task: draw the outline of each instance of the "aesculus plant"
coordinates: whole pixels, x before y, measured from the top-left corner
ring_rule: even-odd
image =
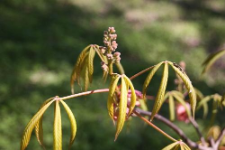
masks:
[[[179,64],[169,61],[163,61],[155,65],[141,71],[131,77],[127,77],[120,61],[121,59],[121,53],[116,50],[118,46],[116,41],[117,37],[116,31],[113,27],[109,27],[107,31],[105,31],[103,40],[104,46],[101,46],[94,44],[87,46],[79,55],[71,75],[71,89],[72,95],[61,97],[57,96],[47,99],[42,105],[27,125],[22,136],[21,146],[20,150],[25,150],[29,143],[33,130],[35,133],[39,144],[45,149],[43,142],[43,134],[42,123],[43,115],[50,105],[54,105],[53,143],[53,150],[62,150],[62,132],[60,107],[63,106],[68,116],[71,126],[71,135],[69,145],[69,150],[74,142],[77,130],[76,120],[74,115],[70,108],[65,101],[73,98],[98,93],[108,93],[107,107],[109,116],[116,127],[115,140],[117,139],[124,126],[125,122],[131,117],[138,117],[173,142],[169,145],[162,149],[165,150],[188,150],[192,149],[207,150],[219,150],[225,143],[223,139],[225,133],[225,129],[217,126],[211,126],[208,133],[205,137],[199,128],[198,124],[195,120],[196,105],[198,110],[203,107],[204,111],[204,117],[206,117],[208,110],[208,101],[213,99],[212,124],[218,107],[222,107],[225,106],[225,97],[217,94],[204,97],[202,93],[192,85],[192,83],[185,71],[185,65],[184,61]],[[94,59],[96,56],[100,58],[101,62],[101,67],[103,71],[103,80],[110,80],[109,88],[92,90],[88,92],[88,86],[92,83],[94,71]],[[192,124],[199,136],[199,141],[193,141],[186,136],[184,132],[172,122],[176,119],[182,121]],[[147,90],[155,74],[160,68],[163,69],[161,80],[156,97],[152,98],[152,96],[147,95]],[[153,122],[153,118],[163,123],[175,131],[181,139],[176,139],[171,136],[158,127]],[[176,73],[177,77],[175,81],[177,88],[171,91],[166,91],[168,82],[169,72],[169,67]],[[136,89],[132,83],[135,78],[147,72],[149,72],[143,84],[142,92]],[[203,72],[206,72],[211,64],[220,56],[225,53],[225,51],[220,51],[208,58],[204,64],[206,66]],[[164,117],[158,113],[163,103],[169,104],[170,120]],[[152,111],[148,111],[147,105],[146,105],[148,99],[154,100],[154,105]],[[76,93],[74,92],[74,82],[82,88],[84,92]],[[114,71],[114,67],[117,67],[118,72]]]

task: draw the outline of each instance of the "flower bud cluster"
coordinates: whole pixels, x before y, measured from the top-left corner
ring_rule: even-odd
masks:
[[[104,33],[104,35],[103,42],[106,47],[107,47],[109,51],[113,52],[117,49],[118,45],[116,41],[117,37],[116,31],[114,27],[109,27],[107,32],[106,30]]]

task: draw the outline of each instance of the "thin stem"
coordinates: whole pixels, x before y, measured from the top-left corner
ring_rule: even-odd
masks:
[[[202,134],[200,130],[197,122],[191,117],[189,117],[189,119],[191,123],[194,127],[203,145],[206,145],[206,143],[205,139]]]
[[[151,122],[142,116],[137,112],[134,110],[133,113],[135,114],[140,118],[151,126],[166,137],[171,140],[175,142],[177,142],[177,140],[172,137],[156,126]]]
[[[65,100],[73,98],[82,96],[96,93],[102,93],[109,92],[109,89],[107,88],[103,89],[101,89],[89,91],[83,92],[76,94],[71,95],[62,97],[60,97],[61,100]]]
[[[145,69],[137,73],[131,77],[130,76],[130,80],[132,80],[142,74],[146,72],[155,67],[156,66],[152,66],[150,67]]]

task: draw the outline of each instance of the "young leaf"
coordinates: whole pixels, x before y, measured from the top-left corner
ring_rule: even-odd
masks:
[[[126,116],[127,104],[127,92],[128,94],[126,84],[123,77],[122,79],[121,77],[121,92],[120,97],[119,108],[119,112],[117,122],[116,133],[114,141],[116,140],[124,125],[125,120]]]
[[[72,95],[74,92],[74,82],[78,80],[79,83],[80,74],[83,67],[83,63],[86,58],[88,55],[88,50],[90,49],[91,45],[90,45],[85,48],[84,49],[80,54],[78,57],[77,61],[72,72],[70,83],[71,87],[71,89]]]
[[[54,122],[53,136],[54,146],[54,150],[62,150],[62,132],[61,119],[61,115],[60,111],[59,100],[56,100],[55,103]]]
[[[63,101],[60,101],[64,107],[69,118],[71,126],[71,134],[69,147],[70,149],[75,139],[76,134],[77,130],[77,126],[75,118],[71,110],[67,104]]]
[[[167,85],[168,77],[168,64],[166,61],[164,64],[164,68],[162,78],[158,92],[156,98],[153,108],[152,113],[150,120],[151,121],[152,121],[155,115],[155,113],[156,115],[161,107],[162,103],[163,102],[166,89]]]
[[[178,143],[179,142],[175,142],[163,148],[162,150],[172,150]]]
[[[201,100],[198,104],[197,109],[201,109],[199,108],[203,107],[203,117],[205,118],[207,116],[208,112],[208,106],[207,102],[213,97],[211,96],[207,96]]]
[[[39,143],[42,147],[44,149],[45,149],[43,141],[43,130],[42,126],[43,114],[35,126],[35,134]],[[50,98],[46,100],[42,105],[39,110],[53,99],[54,98]]]
[[[175,117],[175,107],[174,100],[172,95],[170,95],[169,98],[169,106],[170,116],[170,120],[173,121],[174,121]]]
[[[120,78],[120,76],[116,74],[112,76],[110,85],[109,90],[108,97],[107,106],[109,115],[112,120],[113,120],[114,114],[114,108],[113,104],[114,106],[114,101],[113,96],[114,98],[115,91],[117,87],[117,84]]]
[[[209,70],[209,69],[215,61],[223,55],[225,54],[225,49],[218,51],[208,56],[208,58],[204,61],[202,65],[205,66],[202,72],[202,74],[203,74]]]
[[[21,143],[21,148],[19,149],[24,150],[25,150],[25,149],[27,146],[30,140],[31,134],[35,126],[38,122],[46,110],[52,103],[54,101],[51,101],[45,105],[35,114],[26,127],[24,131]]]
[[[135,90],[132,83],[129,78],[125,75],[123,75],[124,79],[128,84],[128,86],[131,90],[131,100],[129,109],[128,118],[130,116],[136,104],[136,97]]]
[[[192,110],[193,117],[194,117],[196,104],[196,94],[191,82],[187,75],[181,70],[175,66],[174,65],[172,62],[169,62],[169,63],[174,70],[181,78],[183,80],[186,87],[188,91],[189,96]]]
[[[143,95],[143,98],[146,99],[145,96],[146,98],[146,93],[148,85],[150,84],[151,80],[155,73],[159,68],[162,64],[164,62],[162,62],[158,64],[154,66],[154,67],[148,75],[146,79],[145,80],[143,87],[143,93],[142,91]]]
[[[187,106],[187,105],[184,99],[180,98],[180,97],[173,93],[172,93],[174,98],[180,103],[183,105],[187,113],[188,117],[192,116],[191,115],[191,113]]]
[[[88,73],[89,77],[90,83],[92,82],[92,78],[94,70],[93,62],[95,55],[95,51],[93,47],[92,45],[89,51],[88,60],[88,71],[89,75]]]

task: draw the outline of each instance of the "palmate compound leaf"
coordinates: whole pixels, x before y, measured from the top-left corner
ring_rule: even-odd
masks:
[[[198,104],[197,107],[198,111],[202,106],[203,108],[203,118],[205,118],[207,116],[208,112],[208,100],[209,102],[211,98],[212,100],[212,96],[208,96],[204,97]]]
[[[62,130],[61,119],[61,115],[59,103],[60,100],[56,100],[55,102],[54,117],[54,121],[53,136],[53,144],[54,142],[53,149],[56,150],[62,150]]]
[[[127,93],[128,93],[127,89],[126,84],[123,77],[121,79],[121,92],[120,97],[119,108],[119,112],[117,121],[116,132],[114,141],[116,140],[124,125],[125,120],[126,118],[127,102]]]
[[[174,63],[170,62],[169,63],[173,69],[179,76],[183,81],[185,85],[187,90],[188,90],[188,93],[189,97],[192,110],[192,114],[194,118],[195,113],[196,101],[196,94],[192,84],[190,80],[186,74],[179,68],[174,65]]]
[[[160,85],[156,98],[153,108],[152,113],[150,120],[151,121],[152,121],[155,115],[156,114],[157,114],[162,105],[162,101],[163,102],[166,89],[167,85],[168,77],[168,65],[167,61],[165,61],[164,66],[163,73]]]
[[[109,89],[108,98],[107,104],[108,112],[110,117],[114,122],[113,116],[114,118],[114,105],[113,107],[114,103],[114,98],[115,90],[116,90],[119,79],[121,78],[120,75],[116,74],[115,74],[113,75],[112,76],[111,81]]]
[[[74,67],[71,77],[70,83],[71,87],[71,91],[73,95],[74,91],[74,82],[77,81],[80,86],[80,81],[81,79],[84,80],[84,90],[86,91],[89,85],[92,81],[92,78],[94,70],[93,62],[95,55],[95,54],[97,50],[99,54],[99,46],[97,45],[90,45],[86,47],[80,54]],[[99,55],[100,59],[102,59],[102,57],[103,56]]]
[[[154,75],[159,68],[162,64],[164,62],[162,62],[158,64],[154,66],[154,67],[148,75],[146,79],[145,80],[143,87],[143,93],[142,91],[143,95],[143,98],[146,99],[146,96],[147,88],[151,81]]]
[[[204,68],[202,72],[203,75],[206,71],[207,72],[214,62],[225,54],[225,49],[218,51],[208,56],[208,58],[204,61],[202,65],[204,66]]]
[[[77,130],[77,126],[75,118],[71,110],[67,104],[63,101],[60,101],[64,107],[69,118],[71,126],[71,135],[70,139],[69,148],[70,149],[75,139],[76,134]]]
[[[185,150],[191,150],[184,142],[180,141],[177,141],[169,145],[162,149],[163,150],[180,150],[178,149]]]
[[[21,143],[21,148],[19,149],[24,150],[25,150],[28,145],[28,144],[30,140],[31,135],[33,130],[42,116],[46,110],[52,103],[55,100],[50,99],[52,100],[50,101],[46,104],[35,114],[26,127],[24,131]]]

